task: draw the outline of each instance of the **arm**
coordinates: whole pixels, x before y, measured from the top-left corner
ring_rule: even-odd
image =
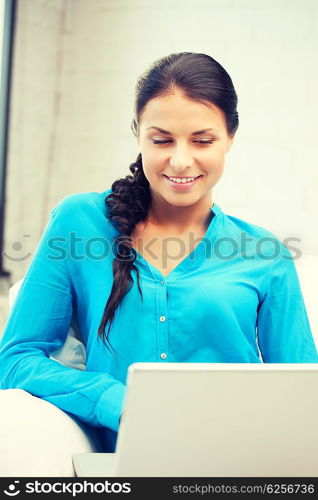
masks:
[[[63,345],[70,327],[73,310],[73,300],[70,276],[68,274],[66,249],[63,256],[53,251],[49,239],[53,237],[60,238],[58,245],[60,249],[67,246],[67,233],[64,228],[65,222],[71,216],[68,207],[74,212],[74,204],[69,204],[68,197],[52,210],[49,220],[24,279],[6,323],[0,345],[0,389],[19,388],[48,401],[65,411],[72,413],[82,421],[95,426],[105,426],[115,431],[118,430],[119,418],[123,408],[126,386],[107,373],[85,372],[64,366],[49,357],[51,353]]]
[[[269,273],[265,295],[258,308],[257,327],[259,345],[262,356],[264,362],[291,363],[318,363],[318,356],[317,351],[311,330],[295,264],[288,249],[284,246],[280,256],[274,259]]]

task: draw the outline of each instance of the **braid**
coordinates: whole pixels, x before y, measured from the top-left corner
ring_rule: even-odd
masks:
[[[129,168],[133,175],[129,175],[114,182],[111,187],[113,191],[104,199],[108,209],[107,218],[113,223],[121,234],[115,239],[116,254],[113,263],[113,283],[110,295],[105,306],[103,316],[98,331],[98,335],[102,340],[108,349],[106,342],[109,342],[109,334],[116,310],[124,296],[129,292],[133,285],[133,280],[130,271],[135,270],[137,274],[139,291],[142,299],[142,292],[140,286],[140,277],[138,268],[134,265],[137,255],[135,250],[132,246],[130,235],[131,235],[137,223],[146,219],[151,199],[149,183],[144,174],[142,166],[142,160],[141,153],[139,153],[135,162],[131,164]],[[109,321],[109,327],[106,336],[104,329]]]

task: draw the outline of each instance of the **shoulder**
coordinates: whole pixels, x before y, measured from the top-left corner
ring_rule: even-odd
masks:
[[[264,227],[248,221],[228,214],[224,214],[228,224],[234,227],[239,231],[244,231],[252,237],[259,238],[266,237],[270,237],[274,239],[277,239],[276,235],[266,228]]]
[[[277,257],[283,257],[292,258],[288,248],[285,244],[278,236],[268,229],[262,226],[234,216],[226,214],[224,214],[224,218],[227,228],[226,232],[232,234],[244,247],[244,245],[248,248],[252,248],[265,259],[267,258],[271,260]]]
[[[107,206],[105,202],[106,197],[112,192],[110,188],[101,192],[84,192],[74,193],[63,198],[54,206],[51,212],[50,220],[58,229],[59,233],[63,234],[73,232],[83,235],[90,236],[94,234],[107,231],[111,237],[116,234],[116,230],[107,217]]]
[[[72,218],[78,218],[78,216],[87,213],[102,213],[105,217],[107,209],[105,202],[105,198],[111,193],[111,188],[101,192],[84,192],[74,193],[67,196],[60,200],[54,207],[52,211],[53,215],[67,215]]]

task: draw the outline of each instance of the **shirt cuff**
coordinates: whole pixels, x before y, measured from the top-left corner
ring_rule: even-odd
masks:
[[[95,408],[95,412],[97,420],[101,426],[104,426],[109,428],[118,433],[119,423],[119,419],[123,411],[124,406],[127,387],[120,382],[116,382],[111,386],[104,391],[100,397]]]

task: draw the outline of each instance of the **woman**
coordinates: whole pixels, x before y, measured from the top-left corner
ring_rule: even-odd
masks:
[[[289,251],[274,235],[265,229],[224,213],[211,198],[213,188],[223,174],[225,155],[230,149],[238,126],[237,97],[230,77],[221,65],[208,55],[187,52],[167,56],[156,61],[137,83],[135,118],[132,124],[139,148],[137,160],[130,167],[132,174],[116,181],[106,191],[74,194],[66,197],[54,208],[6,324],[1,345],[0,367],[2,388],[21,388],[54,404],[85,422],[116,434],[123,409],[128,366],[134,362],[268,362],[316,363],[318,358],[293,260]],[[64,344],[73,314],[76,318],[86,347],[86,371],[80,371],[58,364],[48,356]]]

